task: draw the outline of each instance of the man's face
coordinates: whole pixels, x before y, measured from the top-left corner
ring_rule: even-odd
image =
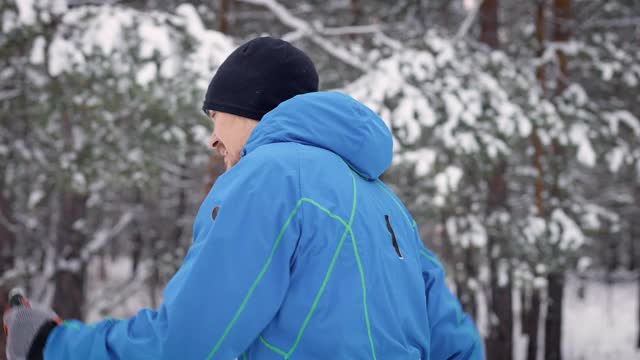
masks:
[[[240,160],[241,152],[253,128],[257,125],[257,121],[230,114],[217,111],[209,111],[209,116],[213,123],[213,130],[209,141],[209,145],[218,152],[219,155],[223,157],[224,163],[227,171]]]

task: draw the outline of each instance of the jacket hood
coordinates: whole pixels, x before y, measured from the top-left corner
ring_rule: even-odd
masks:
[[[296,96],[282,103],[264,116],[252,132],[243,151],[243,156],[263,145],[272,143],[291,142],[318,147],[334,152],[347,162],[351,168],[367,179],[376,179],[387,169],[391,162],[393,145],[390,131],[380,117],[363,104],[344,94],[336,92],[314,92]]]

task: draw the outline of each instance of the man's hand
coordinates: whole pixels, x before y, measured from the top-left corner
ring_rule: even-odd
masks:
[[[7,340],[6,353],[8,360],[21,360],[42,359],[44,346],[49,334],[61,321],[58,317],[51,309],[36,309],[22,306],[9,309],[4,315],[4,327],[7,334]]]

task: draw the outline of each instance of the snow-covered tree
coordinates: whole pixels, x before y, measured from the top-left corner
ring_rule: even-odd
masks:
[[[201,170],[207,160],[205,142],[209,124],[199,109],[203,93],[213,72],[234,46],[232,41],[219,33],[205,29],[196,10],[190,5],[180,5],[174,13],[144,12],[121,6],[82,6],[68,9],[64,1],[40,1],[3,2],[3,36],[2,40],[3,84],[11,84],[11,88],[3,89],[2,108],[2,133],[3,195],[10,200],[11,230],[17,240],[13,246],[16,269],[28,274],[44,273],[44,281],[53,280],[53,288],[35,285],[42,300],[52,295],[53,307],[65,317],[82,317],[86,266],[107,246],[132,235],[134,221],[141,230],[142,240],[150,256],[169,264],[154,273],[165,278],[170,276],[182,257],[190,235],[187,218],[201,199]]]

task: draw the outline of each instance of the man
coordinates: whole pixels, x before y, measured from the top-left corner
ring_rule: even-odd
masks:
[[[389,130],[377,115],[354,99],[339,93],[317,92],[318,78],[312,62],[304,53],[284,41],[268,38],[258,38],[239,47],[220,67],[208,88],[204,108],[215,125],[210,144],[222,155],[228,171],[219,178],[198,211],[193,230],[194,241],[182,266],[164,290],[164,302],[157,311],[145,309],[130,319],[106,320],[89,326],[74,320],[60,325],[50,322],[50,312],[18,308],[8,315],[9,351],[15,359],[29,351],[46,359],[335,359],[482,359],[482,346],[475,328],[445,284],[443,270],[435,256],[422,246],[416,224],[398,198],[378,179],[391,163],[392,139]]]

